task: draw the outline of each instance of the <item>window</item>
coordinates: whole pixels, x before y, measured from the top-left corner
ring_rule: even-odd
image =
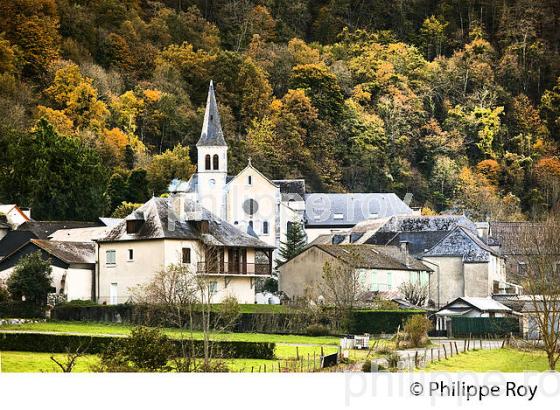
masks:
[[[189,248],[182,248],[182,262],[183,264],[187,264],[191,263],[191,249]]]
[[[373,271],[371,274],[371,291],[379,291],[379,286],[377,280],[377,272]]]
[[[211,157],[208,153],[205,157],[205,170],[210,170],[211,168]]]
[[[218,170],[219,168],[219,156],[216,154],[214,154],[213,159],[213,168],[214,170]]]
[[[249,221],[248,225],[252,230],[254,226],[254,225],[253,221]]]
[[[217,292],[217,282],[215,281],[210,281],[208,285],[209,294],[212,295],[216,294]]]
[[[269,234],[269,225],[268,221],[263,221],[262,232],[265,235]]]
[[[134,259],[134,250],[132,249],[128,249],[128,261],[133,261]]]
[[[106,253],[106,264],[109,265],[115,265],[116,263],[116,251],[114,250],[107,250]]]
[[[248,199],[243,202],[243,208],[244,212],[248,215],[254,215],[258,210],[258,204],[256,200],[252,199]]]
[[[519,275],[526,275],[527,273],[527,266],[525,262],[518,262],[517,269],[518,276]]]
[[[247,183],[248,185],[252,185],[252,177],[250,174],[247,179]]]

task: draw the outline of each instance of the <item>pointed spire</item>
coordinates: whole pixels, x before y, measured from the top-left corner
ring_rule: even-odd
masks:
[[[223,136],[222,128],[214,91],[213,81],[210,81],[205,113],[203,125],[200,138],[196,146],[227,146]]]

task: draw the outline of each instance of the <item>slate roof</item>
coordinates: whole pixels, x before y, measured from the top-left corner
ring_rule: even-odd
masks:
[[[489,242],[500,246],[502,253],[506,255],[526,255],[532,253],[523,248],[522,241],[518,239],[521,238],[532,231],[541,229],[542,224],[531,222],[489,222]]]
[[[398,245],[402,242],[407,242],[411,254],[420,256],[425,252],[431,249],[443,240],[451,232],[459,227],[463,227],[469,232],[476,232],[476,225],[466,217],[461,215],[416,216],[412,215],[406,216],[394,216],[384,220],[379,224],[368,225],[366,221],[355,228],[358,231],[365,231],[364,235],[360,238],[359,242],[368,244],[387,245]],[[477,243],[483,241],[477,240]]]
[[[413,232],[440,231],[452,231],[458,226],[463,226],[475,232],[476,232],[476,224],[463,215],[448,215],[426,216],[404,215],[406,216],[395,216],[389,219],[379,230],[383,232],[400,232],[398,231]]]
[[[500,256],[498,253],[487,245],[472,232],[462,227],[457,227],[432,248],[425,252],[423,256],[429,257],[440,256],[462,256],[464,261],[468,263],[481,262],[488,262],[490,255]]]
[[[195,208],[196,204],[192,200],[185,199],[185,206],[186,220],[180,221],[173,208],[172,204],[173,198],[152,198],[128,217],[135,215],[144,221],[138,233],[129,235],[126,231],[126,220],[120,223],[108,232],[106,236],[97,240],[97,242],[107,242],[160,239],[182,239],[199,240],[208,245],[216,246],[265,248],[272,249],[273,247],[248,234],[241,231],[234,226],[222,220],[204,208],[200,207]],[[203,233],[200,227],[200,220],[208,221],[208,233]]]
[[[50,235],[49,234],[49,239],[54,241],[75,242],[91,242],[97,239],[105,236],[115,225],[110,226],[105,226],[85,228],[62,229],[54,232]],[[122,218],[117,221],[122,221]]]
[[[379,269],[409,270],[416,271],[431,271],[431,269],[415,258],[409,256],[408,265],[405,256],[398,247],[385,247],[369,245],[314,245],[318,248],[342,261],[356,268]]]
[[[305,183],[305,179],[284,179],[282,180],[272,180],[273,183],[279,187],[281,194],[295,194],[300,195],[302,200],[306,192]]]
[[[46,239],[54,232],[63,229],[83,228],[101,226],[100,222],[69,221],[26,221],[16,229],[20,231],[31,231],[39,239]]]
[[[215,96],[213,81],[211,81],[209,87],[203,125],[200,138],[196,145],[199,146],[227,146],[226,142],[225,142],[221,125],[220,117]]]
[[[96,264],[96,245],[91,242],[69,242],[59,241],[41,240],[33,239],[31,242],[51,255],[59,259],[68,264]]]
[[[474,308],[482,312],[503,312],[507,313],[512,311],[512,309],[497,301],[489,297],[459,297],[441,308],[437,313],[441,315],[443,313],[447,314],[452,313],[457,313],[461,314],[473,309]],[[466,303],[470,307],[453,306],[456,305],[461,304],[461,302]]]
[[[30,231],[26,231],[12,230],[7,233],[0,241],[0,260],[4,257],[10,254],[22,246],[27,243],[32,239],[36,238],[35,234]]]
[[[104,226],[108,227],[112,227],[116,225],[123,220],[121,218],[101,217],[100,216],[99,220]]]
[[[305,195],[306,211],[306,227],[330,226],[351,227],[367,219],[382,218],[396,215],[411,214],[413,212],[395,193],[348,193],[344,194],[328,193],[314,193]]]

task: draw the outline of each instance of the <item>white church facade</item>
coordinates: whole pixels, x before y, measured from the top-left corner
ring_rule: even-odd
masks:
[[[275,258],[282,241],[284,241],[289,224],[293,222],[304,223],[309,243],[320,235],[335,233],[349,228],[366,219],[412,214],[412,210],[394,194],[341,194],[317,193],[307,194],[304,179],[270,180],[252,165],[250,160],[245,168],[235,176],[228,175],[228,146],[222,130],[220,117],[215,95],[213,82],[210,83],[201,135],[196,145],[197,151],[197,172],[187,181],[174,181],[170,187],[171,194],[188,198],[239,229],[276,248]]]

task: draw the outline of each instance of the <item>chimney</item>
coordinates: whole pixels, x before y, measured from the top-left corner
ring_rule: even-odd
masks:
[[[25,216],[29,219],[31,219],[31,208],[27,207],[23,207],[25,208],[20,208],[20,209]]]
[[[487,222],[477,222],[476,224],[477,236],[483,240],[485,242],[487,242],[489,233],[489,223]]]
[[[171,205],[174,213],[175,218],[180,222],[181,222],[185,221],[186,217],[185,202],[185,196],[179,193],[176,193],[171,196],[171,201],[172,201]]]
[[[403,256],[404,261],[406,266],[409,267],[411,263],[409,251],[409,242],[407,241],[400,241],[400,249]]]

